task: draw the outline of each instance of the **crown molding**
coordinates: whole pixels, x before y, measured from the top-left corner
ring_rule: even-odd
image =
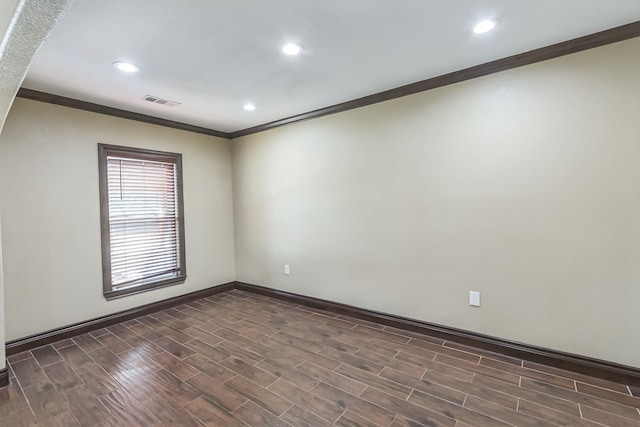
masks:
[[[295,115],[259,125],[232,132],[225,132],[132,112],[29,89],[21,88],[16,96],[20,97],[113,116],[203,134],[229,139],[250,135],[302,121],[326,116],[426,91],[523,66],[611,44],[640,36],[640,20],[628,24],[581,37],[496,60],[384,91],[356,99]]]
[[[17,94],[18,97],[67,107],[131,120],[158,125],[191,132],[230,139],[230,134],[228,133],[175,121],[165,119],[106,106],[57,95],[25,88],[20,88]]]
[[[632,23],[526,52],[420,81],[356,99],[270,122],[230,133],[230,138],[232,139],[261,132],[294,123],[342,112],[402,97],[434,89],[472,79],[503,71],[563,56],[633,38],[640,36],[640,20]]]

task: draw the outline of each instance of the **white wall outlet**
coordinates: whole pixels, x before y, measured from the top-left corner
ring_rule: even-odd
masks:
[[[470,291],[469,294],[469,302],[470,306],[474,306],[479,307],[480,305],[480,292],[474,291]]]
[[[284,265],[284,274],[286,275],[290,275],[290,266],[288,265]]]

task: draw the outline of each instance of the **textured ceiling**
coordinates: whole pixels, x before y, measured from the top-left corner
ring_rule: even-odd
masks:
[[[73,0],[50,0],[46,2],[20,2],[13,0],[4,0],[0,6],[0,77],[0,130],[2,130],[5,120],[16,94],[35,53],[49,33],[63,15]]]
[[[502,0],[196,0],[77,0],[37,55],[23,85],[27,88],[226,132],[232,132],[324,107],[504,57],[640,20],[640,3],[636,0],[548,0],[526,1]],[[498,17],[502,23],[491,33],[476,36],[471,29],[476,21]],[[302,44],[305,50],[298,57],[287,57],[280,52],[280,45],[290,41]],[[114,61],[129,61],[141,67],[139,74],[125,74],[111,66]],[[140,99],[147,94],[182,103],[174,107],[158,105]],[[241,107],[249,101],[257,106],[256,111],[248,112]]]

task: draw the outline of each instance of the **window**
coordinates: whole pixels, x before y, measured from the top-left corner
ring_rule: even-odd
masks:
[[[102,239],[103,287],[104,296],[109,299],[183,282],[186,278],[182,184],[181,154],[170,153],[98,144]]]

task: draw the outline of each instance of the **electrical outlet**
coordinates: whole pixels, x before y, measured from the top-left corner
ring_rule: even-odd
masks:
[[[286,275],[290,275],[290,266],[288,265],[284,265],[284,274]]]
[[[470,306],[480,307],[480,292],[474,291],[470,291],[469,294],[469,302]]]

